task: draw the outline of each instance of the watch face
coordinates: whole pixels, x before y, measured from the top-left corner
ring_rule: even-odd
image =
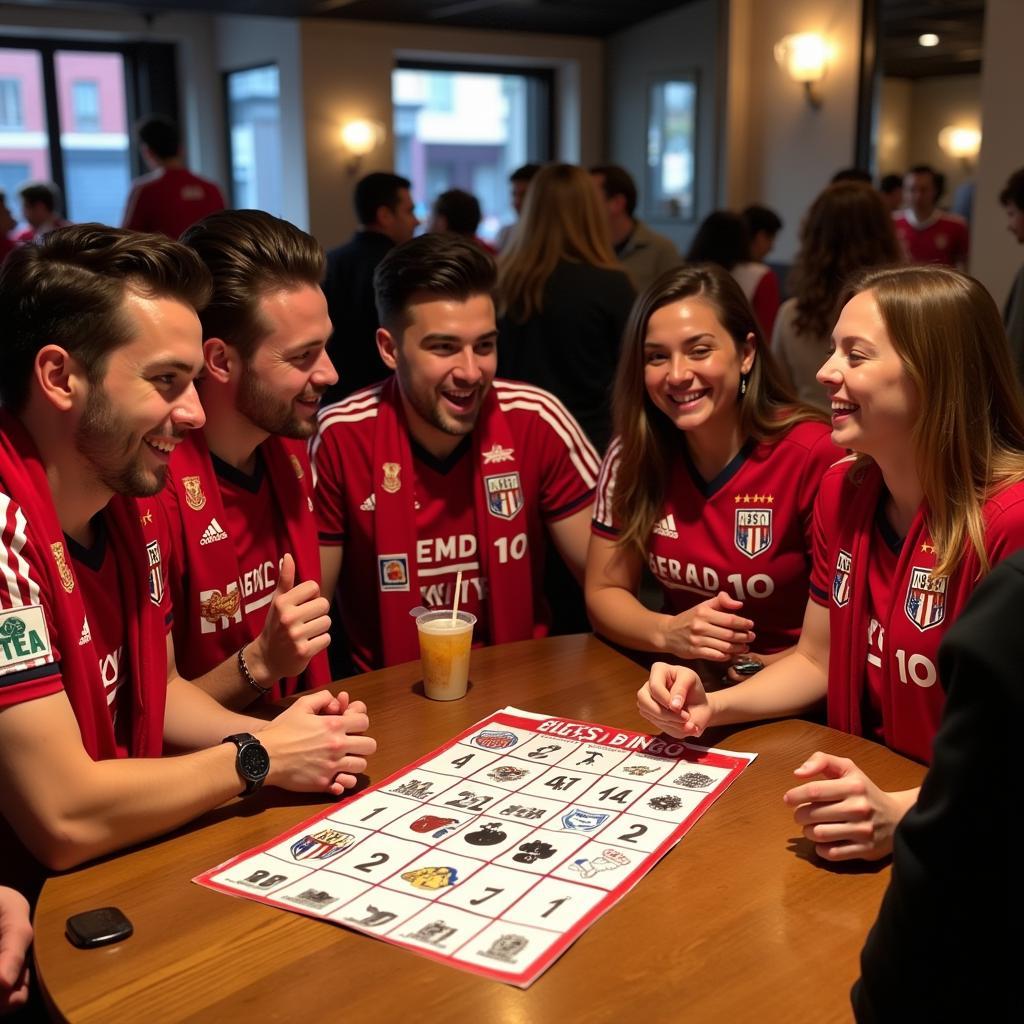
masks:
[[[269,756],[264,748],[256,741],[245,746],[238,755],[238,766],[244,778],[254,781],[259,781],[265,777],[269,769]]]

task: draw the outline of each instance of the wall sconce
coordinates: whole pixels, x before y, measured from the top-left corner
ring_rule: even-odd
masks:
[[[809,104],[816,109],[821,106],[821,97],[813,88],[825,75],[830,55],[830,48],[823,36],[809,32],[788,35],[779,41],[774,48],[775,60],[787,73],[792,80],[803,84]]]
[[[961,160],[965,168],[970,168],[972,162],[979,154],[981,142],[981,131],[974,128],[951,126],[943,127],[938,136],[938,142],[941,149],[950,157]]]
[[[372,151],[383,140],[385,132],[383,125],[363,118],[347,121],[341,128],[341,142],[349,156],[348,171],[351,175],[358,171],[362,158]]]

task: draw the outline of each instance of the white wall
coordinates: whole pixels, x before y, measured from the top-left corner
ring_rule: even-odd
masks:
[[[277,65],[279,72],[282,145],[282,178],[283,206],[281,216],[307,231],[309,220],[303,87],[300,26],[298,20],[277,18],[224,16],[216,18],[217,68],[222,72],[273,63]]]
[[[560,107],[557,118],[557,158],[588,164],[602,159],[604,146],[603,75],[603,44],[599,39],[410,25],[305,19],[300,22],[310,230],[328,248],[346,240],[356,227],[350,194],[356,177],[373,170],[391,169],[393,158],[391,72],[399,58],[414,58],[554,68]],[[369,118],[385,126],[387,139],[363,160],[356,175],[350,174],[339,140],[340,125],[354,117]]]
[[[148,24],[143,15],[124,12],[71,11],[48,8],[0,6],[0,23],[5,34],[71,38],[104,42],[133,42],[150,41],[178,44],[178,83],[187,159],[191,168],[226,186],[227,178],[224,156],[224,125],[220,98],[221,92],[215,56],[215,20],[204,14],[157,13]]]
[[[610,160],[626,168],[635,179],[640,195],[638,215],[686,250],[702,217],[717,207],[718,72],[719,0],[697,0],[674,11],[643,22],[609,37],[606,55],[606,83]],[[696,73],[698,81],[698,97],[695,181],[696,217],[692,223],[662,220],[651,216],[644,211],[648,93],[652,80],[669,75]]]
[[[800,221],[805,211],[836,170],[854,163],[861,25],[861,0],[729,0],[730,61],[727,104],[730,118],[741,118],[745,132],[727,132],[725,160],[737,172],[726,170],[727,204],[734,209],[756,201],[775,209],[785,222],[771,259],[786,263],[795,256]],[[802,86],[792,82],[774,60],[773,45],[787,34],[812,31],[824,34],[835,53],[820,89],[824,104],[817,111],[806,102]]]
[[[1004,212],[998,202],[998,196],[1010,174],[1024,165],[1024,141],[1021,128],[1020,98],[1024,93],[1024,62],[1021,57],[1021,42],[1024,38],[1024,5],[1018,0],[987,0],[984,33],[981,91],[983,140],[977,170],[977,188],[972,225],[970,271],[983,282],[1002,306],[1015,273],[1024,259],[1024,249],[1006,232]]]
[[[909,135],[909,164],[928,163],[946,175],[946,190],[942,200],[943,205],[949,204],[957,187],[972,176],[961,160],[949,157],[938,144],[938,134],[945,126],[980,128],[981,119],[980,98],[980,77],[976,75],[952,76],[921,79],[914,82],[911,92]]]
[[[887,77],[882,80],[875,142],[876,164],[879,177],[892,173],[903,174],[912,163],[921,162],[911,154],[910,142],[913,81],[909,79]]]

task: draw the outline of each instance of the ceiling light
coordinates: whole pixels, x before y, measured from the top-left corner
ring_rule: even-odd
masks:
[[[940,37],[936,34],[932,33],[924,33],[918,37],[918,42],[921,47],[934,47],[938,45],[940,41]]]

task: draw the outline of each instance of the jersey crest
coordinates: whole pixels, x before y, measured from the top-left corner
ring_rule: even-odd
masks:
[[[836,567],[832,587],[832,594],[833,600],[838,607],[843,607],[849,602],[850,592],[850,579],[852,563],[851,554],[841,549],[838,553]]]
[[[59,541],[51,544],[51,551],[55,562],[62,587],[69,594],[73,592],[75,587],[75,580],[67,560],[66,551],[63,542]]]
[[[195,511],[200,511],[206,506],[207,498],[202,488],[201,480],[199,476],[186,476],[182,478],[182,483],[185,493],[185,497],[188,507]]]
[[[944,621],[945,615],[946,578],[933,578],[930,569],[921,567],[912,567],[904,608],[908,617],[919,630],[923,631],[936,627]]]
[[[154,540],[146,544],[149,573],[148,579],[150,600],[154,605],[161,606],[164,594],[164,585],[162,567],[162,557],[158,540]]]
[[[513,519],[523,508],[524,498],[518,471],[508,473],[483,477],[486,494],[488,511],[493,516],[507,520]]]
[[[383,490],[390,494],[397,493],[401,487],[400,475],[401,469],[401,465],[393,462],[387,462],[382,464],[382,469],[384,473],[384,478],[381,484]]]
[[[289,456],[290,462],[297,478],[301,480],[304,476],[304,471],[298,458],[293,452]]]
[[[773,519],[773,510],[769,508],[737,508],[735,512],[734,542],[737,549],[749,558],[755,557],[770,548],[773,537],[772,527]]]
[[[514,461],[514,449],[510,448],[505,448],[495,442],[490,449],[482,453],[483,463],[485,465],[510,461]]]
[[[240,623],[242,619],[241,598],[237,582],[231,582],[222,591],[218,589],[204,590],[199,592],[201,634],[214,633],[218,628],[227,628],[231,622]]]

